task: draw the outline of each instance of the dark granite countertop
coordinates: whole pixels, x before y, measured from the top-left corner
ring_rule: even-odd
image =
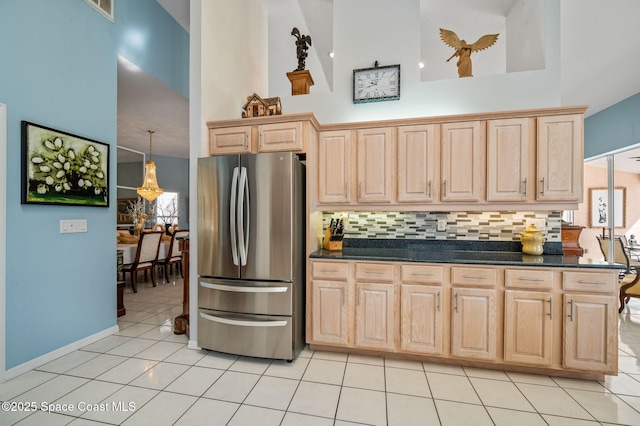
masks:
[[[437,240],[407,240],[345,239],[342,251],[330,251],[321,249],[311,254],[311,258],[342,260],[359,260],[409,262],[496,265],[524,266],[563,267],[617,269],[622,269],[623,265],[611,265],[603,261],[591,260],[576,256],[567,256],[560,254],[544,254],[540,256],[527,255],[521,252],[521,243]],[[554,247],[548,251],[555,252]]]

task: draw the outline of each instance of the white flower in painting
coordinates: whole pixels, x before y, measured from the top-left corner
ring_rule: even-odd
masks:
[[[54,145],[58,148],[61,148],[63,144],[61,138],[57,137],[54,141]]]
[[[35,164],[39,164],[43,162],[44,160],[40,157],[34,157],[33,156],[32,161]]]
[[[99,169],[98,168],[98,166],[93,164],[89,166],[91,167],[90,168],[93,170]]]
[[[66,171],[70,170],[70,166],[71,166],[70,162],[65,162],[64,165],[64,170],[68,170]]]
[[[65,171],[61,170],[56,173],[56,178],[60,179],[61,178],[64,176],[65,176]]]
[[[48,166],[40,166],[39,168],[41,172],[50,172],[51,170],[52,169]]]
[[[48,191],[48,187],[46,185],[40,184],[37,188],[37,192],[40,194],[44,194]]]
[[[104,177],[104,174],[100,171],[96,173],[96,176],[101,179]]]
[[[91,165],[89,161],[87,160],[85,160],[83,164],[84,164],[85,167],[89,167]]]
[[[52,177],[51,176],[47,176],[45,179],[46,184],[51,185],[55,184],[54,183],[54,181]]]
[[[92,182],[89,180],[84,180],[84,186],[87,187],[87,188],[92,186]]]
[[[79,179],[78,184],[80,187],[84,187],[84,181],[83,179]]]
[[[102,191],[100,187],[94,187],[94,191],[96,195],[99,195]]]
[[[61,184],[57,184],[56,186],[55,184],[55,191],[57,192],[61,192],[62,190],[62,186]]]
[[[95,149],[93,146],[94,145],[89,145],[88,150],[91,154],[92,153],[96,150]]]
[[[85,166],[81,166],[79,169],[79,172],[84,173],[88,172],[87,171],[87,168]]]
[[[66,157],[64,155],[60,154],[59,153],[57,157],[60,162],[63,163],[66,161]]]
[[[74,158],[75,160],[75,151],[74,153],[73,149],[69,149],[67,153],[68,157],[73,160]]]
[[[66,182],[64,183],[63,184],[63,188],[66,190],[70,190],[71,188],[70,184]]]
[[[52,142],[46,139],[44,143],[46,147],[52,150],[55,150],[56,148]]]
[[[59,169],[60,169],[64,166],[59,162],[53,162],[53,166]]]
[[[92,157],[93,162],[97,163],[98,161],[99,163],[99,157],[95,156]]]

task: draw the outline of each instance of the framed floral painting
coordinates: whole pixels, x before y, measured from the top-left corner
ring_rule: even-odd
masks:
[[[109,145],[101,142],[31,123],[22,120],[22,204],[43,204],[109,207]]]

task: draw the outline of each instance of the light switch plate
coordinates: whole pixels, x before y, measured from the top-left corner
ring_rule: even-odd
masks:
[[[438,219],[437,222],[437,231],[446,231],[446,219]]]
[[[60,233],[80,233],[87,232],[87,219],[78,219],[76,220],[60,220]]]

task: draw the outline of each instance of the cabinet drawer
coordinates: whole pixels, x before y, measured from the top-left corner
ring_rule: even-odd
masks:
[[[497,282],[497,270],[493,268],[458,267],[451,267],[451,283],[454,285],[469,285],[485,287],[494,287]]]
[[[356,263],[356,271],[355,269],[356,280],[367,281],[379,281],[388,282],[394,280],[394,265],[391,263],[386,264],[370,263]]]
[[[348,263],[344,262],[312,262],[312,274],[313,278],[318,279],[324,279],[333,280],[346,281],[348,277]]]
[[[442,283],[444,276],[444,268],[440,266],[405,265],[401,265],[401,278],[402,282],[411,283]]]
[[[505,287],[531,288],[534,289],[553,289],[553,271],[522,269],[507,269],[505,272]]]
[[[571,272],[563,271],[563,290],[569,290],[586,291],[590,292],[609,293],[614,291],[616,287],[616,278],[617,276],[615,272],[605,273],[600,273],[588,271],[582,272]]]

